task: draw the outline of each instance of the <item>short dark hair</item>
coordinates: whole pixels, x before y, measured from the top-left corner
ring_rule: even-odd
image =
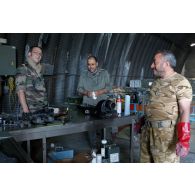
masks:
[[[87,59],[88,62],[89,59],[93,59],[97,62],[98,62],[97,57],[93,55],[89,55]]]
[[[39,46],[34,45],[29,48],[29,52],[33,52],[31,51],[35,48],[39,48],[42,52],[42,48]]]
[[[172,51],[168,50],[160,50],[156,52],[155,55],[158,54],[159,54],[163,55],[164,59],[166,59],[170,64],[172,68],[176,67],[176,58]]]

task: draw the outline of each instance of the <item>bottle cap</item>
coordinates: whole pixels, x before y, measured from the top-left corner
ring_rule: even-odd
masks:
[[[107,144],[107,140],[106,139],[102,139],[104,140],[101,140],[102,145],[103,144]]]

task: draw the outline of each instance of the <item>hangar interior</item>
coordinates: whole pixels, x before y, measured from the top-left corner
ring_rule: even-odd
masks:
[[[154,53],[159,50],[170,50],[175,54],[177,61],[177,65],[175,71],[185,76],[190,81],[194,93],[195,87],[195,47],[193,47],[193,42],[195,45],[195,34],[189,33],[0,33],[0,98],[1,130],[0,149],[2,162],[93,162],[93,151],[89,144],[87,132],[94,128],[102,129],[102,133],[105,139],[110,140],[108,152],[113,155],[112,161],[117,162],[126,163],[131,162],[138,163],[140,150],[139,146],[140,142],[140,134],[135,131],[133,127],[140,116],[144,115],[144,106],[147,102],[147,98],[150,82],[153,82],[154,77],[150,67],[153,61]],[[19,122],[17,115],[19,104],[15,90],[14,81],[17,67],[25,62],[26,57],[30,47],[35,45],[40,46],[43,51],[43,56],[41,62],[44,66],[44,78],[46,86],[49,106],[59,108],[63,110],[63,114],[57,124],[40,124],[23,128]],[[79,121],[78,107],[82,105],[82,99],[78,94],[77,89],[79,78],[82,72],[87,69],[87,56],[93,55],[97,57],[99,67],[107,70],[110,76],[110,81],[112,86],[112,90],[110,95],[115,101],[118,94],[125,100],[125,94],[129,94],[131,98],[129,118],[121,117],[120,119],[107,116],[105,118],[89,120],[89,115],[84,115],[85,121]],[[195,162],[195,125],[193,126],[195,119],[195,102],[193,98],[191,109],[191,113],[190,117],[191,127],[191,149],[189,155],[185,158],[181,158],[181,162]],[[122,111],[124,112],[125,103],[122,100]],[[55,158],[51,152],[55,149]],[[62,159],[60,155],[64,155]]]

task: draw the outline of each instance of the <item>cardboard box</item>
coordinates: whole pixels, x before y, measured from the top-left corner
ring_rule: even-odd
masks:
[[[91,162],[92,158],[91,154],[90,154],[87,152],[83,152],[76,154],[73,160],[73,163],[87,163]]]

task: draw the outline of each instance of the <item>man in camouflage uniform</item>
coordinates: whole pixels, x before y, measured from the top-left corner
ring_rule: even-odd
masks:
[[[142,128],[141,141],[141,153],[140,162],[158,162],[156,163],[165,162],[179,162],[180,156],[185,157],[188,153],[190,148],[189,144],[190,138],[190,124],[189,122],[190,106],[192,98],[192,90],[191,86],[189,82],[186,78],[179,74],[175,72],[173,68],[176,66],[176,61],[175,57],[172,52],[168,51],[158,51],[155,55],[151,67],[154,73],[157,78],[153,83],[150,92],[150,99],[148,104],[146,108],[146,121],[144,127]]]
[[[32,113],[43,108],[48,105],[47,104],[47,97],[45,85],[43,75],[42,77],[42,72],[43,68],[41,64],[40,63],[42,56],[42,50],[40,47],[34,46],[30,48],[27,59],[27,63],[22,65],[17,68],[16,81],[16,89],[21,107],[21,112],[26,113]]]

